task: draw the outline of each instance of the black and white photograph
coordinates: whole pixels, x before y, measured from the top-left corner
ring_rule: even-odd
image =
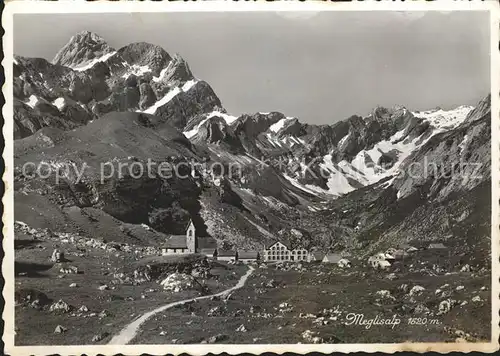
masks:
[[[3,294],[6,299],[4,340],[15,354],[69,353],[65,346],[90,346],[86,354],[135,351],[154,353],[154,345],[168,345],[171,353],[248,352],[369,350],[398,350],[398,344],[414,350],[498,350],[498,98],[498,28],[496,7],[486,2],[482,8],[408,9],[373,11],[215,11],[195,11],[124,12],[116,2],[108,5],[116,11],[76,11],[68,4],[52,4],[67,11],[21,11],[19,6],[7,3],[6,48],[5,123],[6,204],[3,272],[6,283]]]

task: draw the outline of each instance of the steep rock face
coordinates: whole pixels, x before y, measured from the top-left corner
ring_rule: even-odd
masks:
[[[297,205],[299,201],[297,197],[284,188],[283,179],[272,167],[265,167],[261,169],[252,171],[247,177],[247,183],[248,187],[257,194],[264,196],[271,196],[289,205]]]
[[[109,111],[126,111],[133,108],[137,108],[141,97],[137,79],[134,75],[130,76],[124,81],[112,88],[112,91],[110,96],[107,100],[109,104]]]
[[[205,143],[221,145],[230,152],[235,153],[244,153],[244,150],[239,139],[235,135],[233,130],[222,117],[216,116],[212,116],[198,126],[198,131],[195,137],[193,137],[193,142]]]
[[[70,99],[61,99],[56,102],[66,103],[59,108],[43,99],[37,100],[35,96],[31,96],[32,100],[28,101],[29,105],[16,99],[14,101],[14,139],[22,138],[33,134],[37,131],[44,127],[53,127],[65,130],[69,130],[87,123],[96,117],[85,108]]]
[[[96,59],[114,52],[114,49],[109,46],[101,37],[94,33],[88,31],[84,31],[73,36],[67,44],[61,48],[52,61],[53,64],[61,65],[75,69],[78,69],[82,67]]]
[[[160,231],[170,232],[164,212],[160,214],[165,209],[173,213],[178,206],[194,216],[199,210],[197,199],[200,189],[195,178],[191,177],[189,165],[180,165],[178,175],[164,171],[160,174],[154,162],[164,162],[166,157],[175,157],[168,167],[173,167],[183,157],[201,159],[191,149],[189,142],[173,127],[167,129],[163,123],[159,130],[154,125],[153,117],[144,114],[132,113],[113,113],[70,132],[46,127],[29,137],[15,141],[16,166],[15,171],[16,191],[22,190],[27,194],[36,194],[41,191],[52,201],[64,207],[97,208],[124,222],[148,224],[152,221]],[[27,161],[37,165],[45,161],[44,170],[45,178],[21,168]],[[148,158],[152,163],[148,167]]]
[[[236,120],[232,126],[234,133],[239,139],[245,150],[254,156],[263,158],[262,147],[262,141],[260,135],[264,133],[274,124],[285,118],[283,114],[278,112],[272,112],[267,114],[259,113],[251,115],[242,115]]]
[[[305,125],[301,124],[299,120],[297,118],[293,118],[289,120],[287,120],[287,121],[283,126],[277,133],[279,137],[285,137],[290,135],[294,136],[299,137],[306,135],[307,133],[306,129],[307,125]]]
[[[395,133],[404,129],[405,131],[401,134],[401,138],[407,137],[414,128],[419,125],[422,120],[416,119],[409,111],[403,108],[390,109],[379,107],[373,111],[373,113],[364,119],[358,116],[354,116],[346,120],[349,127],[348,132],[342,141],[337,146],[333,148],[332,156],[336,156],[338,161],[345,159],[349,161],[353,159],[359,152],[365,149],[370,149],[375,144],[381,141],[389,140]]]
[[[142,82],[139,86],[140,99],[138,104],[140,109],[143,110],[151,106],[156,102],[157,98],[150,84],[146,82]]]
[[[179,83],[183,83],[194,78],[188,64],[179,54],[175,54],[168,66],[163,73],[160,73],[159,81],[164,82]]]
[[[24,103],[18,100],[14,100],[14,139],[16,139],[28,136],[46,126],[57,127],[63,129],[70,129],[76,127],[72,122],[68,122],[58,115],[55,116],[50,114],[41,112],[41,111],[32,109]]]
[[[144,42],[130,44],[115,51],[98,35],[85,31],[73,36],[70,40],[58,53],[52,63],[40,58],[32,58],[16,57],[14,63],[14,97],[27,105],[16,113],[16,138],[24,137],[45,126],[51,126],[63,129],[71,129],[107,113],[115,111],[142,111],[153,113],[160,108],[159,113],[168,121],[174,122],[181,129],[191,116],[211,111],[215,108],[221,108],[220,101],[207,83],[195,81],[187,63],[177,54],[172,59],[167,52],[160,47]],[[40,112],[41,106],[64,101],[73,102],[71,106],[66,105],[63,113],[59,104],[51,110],[47,107]]]
[[[62,96],[67,96],[76,101],[87,104],[94,98],[98,99],[106,96],[106,86],[99,82],[93,81],[91,77],[63,66],[51,64],[44,59],[36,58],[32,58],[16,57],[14,65],[15,71],[21,73],[16,80],[19,84],[16,86],[24,88],[16,92],[21,100],[32,95],[45,98],[48,101],[52,101]]]
[[[117,52],[117,54],[130,64],[139,67],[146,67],[154,76],[158,76],[163,68],[166,68],[171,59],[170,55],[162,48],[158,46],[144,42],[139,42],[130,44],[121,48]]]
[[[444,132],[436,135],[410,157],[401,168],[400,174],[394,182],[394,186],[398,191],[397,196],[401,199],[407,197],[418,190],[428,198],[444,199],[454,192],[472,189],[483,182],[490,179],[491,166],[490,143],[491,131],[489,98],[486,98],[468,118],[463,124],[451,131]]]
[[[491,94],[490,94],[485,97],[485,98],[481,100],[473,110],[471,110],[464,121],[466,123],[470,123],[475,121],[481,119],[489,113],[490,113],[491,107]]]
[[[186,125],[190,117],[220,109],[222,106],[220,101],[209,84],[203,81],[199,81],[186,92],[182,92],[176,95],[164,105],[157,108],[154,114],[178,128],[183,129]]]
[[[251,115],[241,115],[238,119],[234,124],[234,130],[237,135],[241,134],[248,138],[256,138],[260,134],[264,132],[269,129],[272,125],[276,123],[280,120],[285,118],[284,114],[277,112],[272,112],[267,114],[259,113]]]

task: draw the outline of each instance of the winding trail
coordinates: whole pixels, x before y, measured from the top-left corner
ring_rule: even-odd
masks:
[[[125,327],[116,335],[109,342],[110,345],[126,345],[137,335],[142,324],[143,324],[150,318],[156,314],[162,312],[178,305],[198,300],[207,299],[216,296],[228,295],[232,292],[243,287],[245,284],[248,278],[253,272],[254,268],[248,265],[249,270],[241,277],[236,285],[219,293],[197,297],[170,303],[157,308],[144,314]]]

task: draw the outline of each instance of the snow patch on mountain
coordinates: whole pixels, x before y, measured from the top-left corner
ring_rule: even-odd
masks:
[[[459,145],[458,144],[459,152],[462,153],[467,143],[468,143],[469,137],[468,135],[465,135],[463,139]]]
[[[124,75],[123,73],[122,78],[127,78],[131,75],[135,75],[135,76],[139,77],[149,72],[151,72],[151,68],[147,65],[144,65],[142,66],[134,64],[135,65],[130,66],[129,70]]]
[[[196,135],[199,131],[203,124],[211,118],[214,117],[219,117],[225,120],[226,124],[230,125],[237,120],[237,117],[218,111],[214,111],[210,113],[209,113],[206,118],[200,121],[195,127],[190,130],[186,131],[182,133],[189,139]],[[188,85],[189,81],[185,83],[184,87],[193,87]]]
[[[207,118],[215,117],[215,116],[223,118],[228,125],[230,125],[235,122],[238,118],[238,117],[217,111],[213,111],[213,112],[209,114]]]
[[[207,121],[208,121],[208,118],[205,118],[192,129],[187,131],[183,132],[184,136],[189,139],[194,136],[198,133],[201,126]]]
[[[327,183],[328,190],[327,193],[334,195],[339,195],[347,193],[355,189],[350,185],[350,184],[346,177],[344,171],[339,169],[340,164],[336,165],[333,163],[331,155],[325,155],[323,158],[323,162],[320,167],[330,173]]]
[[[340,147],[338,148],[342,147],[342,145],[346,142],[349,137],[350,134],[346,134],[338,143],[337,147]]]
[[[198,81],[194,79],[186,82],[182,87],[182,91],[185,92],[191,89]]]
[[[159,107],[164,105],[167,103],[174,97],[179,93],[182,91],[179,87],[174,87],[176,88],[171,89],[167,94],[156,102],[151,106],[142,112],[150,114],[154,114]]]
[[[335,164],[332,160],[332,155],[325,155],[320,167],[329,174],[327,182],[328,190],[318,187],[309,186],[308,189],[317,189],[321,192],[336,196],[345,194],[356,189],[352,184],[356,182],[364,186],[373,184],[385,178],[394,177],[399,173],[399,169],[402,163],[417,149],[423,145],[435,134],[442,131],[439,129],[435,129],[432,135],[424,139],[420,136],[410,140],[407,138],[403,139],[406,129],[402,129],[394,134],[389,140],[384,140],[377,143],[370,150],[361,150],[351,161],[343,160]],[[384,164],[380,160],[383,155],[393,158],[390,164]],[[466,143],[466,137],[460,147],[462,150]],[[462,110],[462,115],[465,115],[466,110]]]
[[[155,114],[156,110],[160,107],[166,104],[171,100],[178,94],[182,92],[185,92],[191,89],[197,82],[196,80],[192,80],[187,82],[180,88],[179,87],[175,87],[169,90],[165,96],[160,99],[151,106],[143,111],[139,111],[137,112],[142,112],[150,114]]]
[[[271,133],[267,133],[266,136],[267,140],[271,143],[272,146],[279,148],[283,147],[282,146],[279,140],[274,137]]]
[[[269,130],[274,132],[276,133],[283,128],[286,123],[287,122],[293,119],[292,117],[287,117],[280,120],[274,124],[269,127]]]
[[[51,103],[55,106],[60,110],[64,107],[66,103],[64,98],[62,97],[60,97],[56,99]]]
[[[305,145],[305,141],[295,136],[290,135],[284,136],[286,137],[281,138],[281,142],[285,144],[289,147],[292,147],[298,145]]]
[[[34,108],[36,104],[37,104],[39,100],[37,96],[33,95],[31,95],[28,100],[28,102],[24,103],[32,108]]]
[[[443,130],[447,130],[455,128],[463,122],[469,113],[475,107],[463,105],[451,110],[446,111],[441,109],[432,110],[417,112],[413,112],[412,114],[417,117],[425,119],[432,125],[438,129]]]
[[[370,150],[361,150],[351,162],[343,161],[338,164],[340,165],[350,177],[365,185],[369,185],[389,176],[396,174],[401,163],[418,147],[424,144],[428,140],[420,140],[420,136],[411,141],[404,141],[394,142],[390,140],[385,140],[378,143]],[[379,160],[384,154],[396,155],[395,161],[389,167],[379,164]]]
[[[99,62],[105,62],[114,55],[116,54],[116,51],[115,51],[108,53],[103,55],[103,56],[96,58],[95,58],[88,63],[75,67],[73,67],[71,68],[77,71],[84,71],[89,69]]]
[[[172,64],[172,61],[170,61],[167,67],[163,68],[160,73],[158,77],[154,77],[151,79],[155,82],[161,82],[166,74],[170,68]]]

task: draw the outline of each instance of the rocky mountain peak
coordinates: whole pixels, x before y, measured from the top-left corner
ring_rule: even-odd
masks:
[[[136,42],[123,47],[117,51],[117,55],[124,59],[128,64],[140,67],[147,67],[147,70],[151,72],[154,76],[158,76],[162,70],[164,70],[168,65],[172,58],[162,47],[145,42]]]
[[[491,94],[490,94],[485,97],[485,98],[481,100],[475,108],[470,111],[464,121],[465,123],[469,123],[477,120],[480,119],[486,115],[491,109]]]
[[[90,31],[85,30],[76,34],[75,37],[81,39],[88,41],[98,42],[105,43],[105,41],[102,37],[95,33]]]
[[[58,64],[77,69],[89,63],[97,58],[113,53],[115,50],[107,44],[105,40],[97,34],[87,31],[83,31],[73,36],[61,49],[56,55],[52,61],[53,64]]]
[[[187,62],[177,53],[175,53],[168,67],[165,77],[167,81],[174,81],[179,80],[177,81],[183,82],[194,78],[192,73]]]
[[[396,105],[395,107],[389,108],[378,106],[371,113],[368,118],[373,119],[382,123],[393,121],[401,118],[407,116],[411,116],[411,113],[404,106],[400,105]]]

